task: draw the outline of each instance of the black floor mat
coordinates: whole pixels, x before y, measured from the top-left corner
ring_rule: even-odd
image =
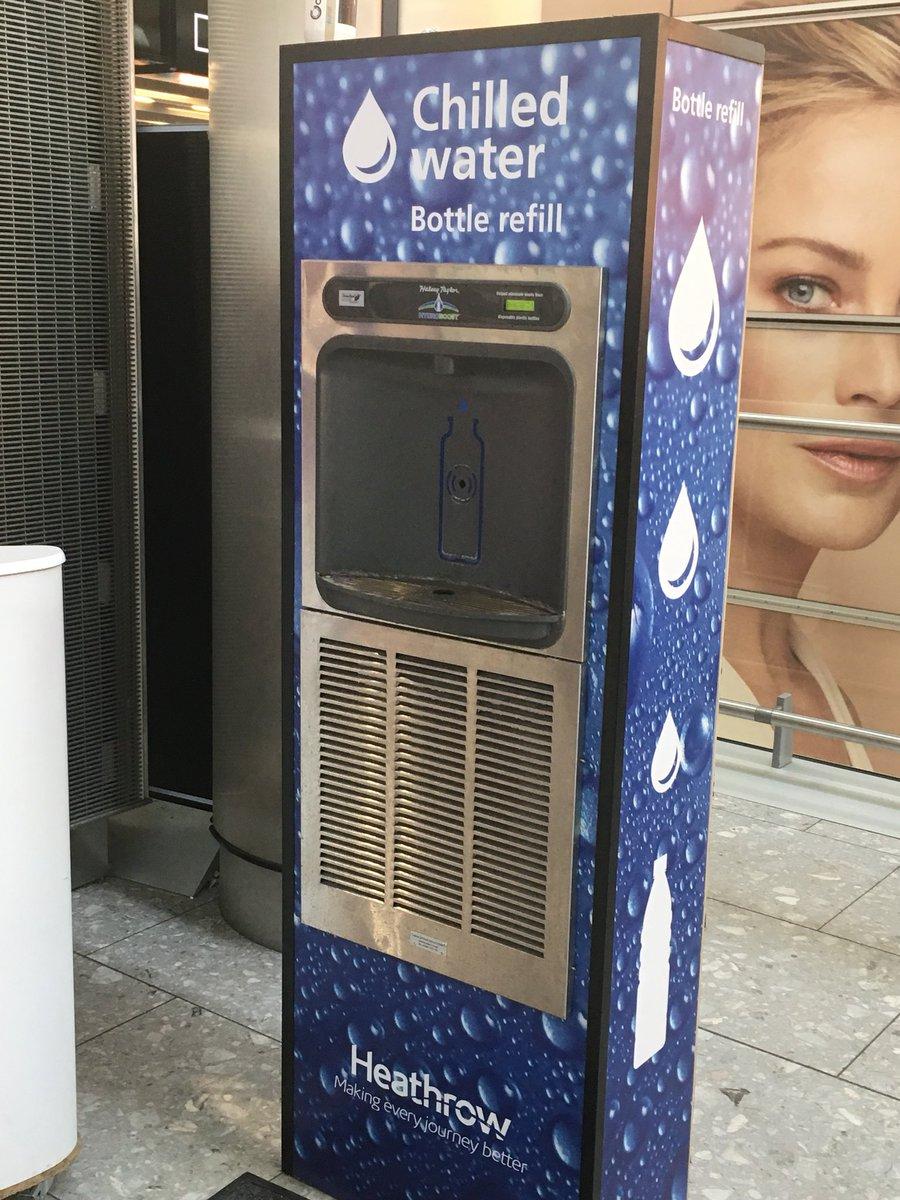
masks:
[[[267,1182],[252,1174],[245,1174],[214,1195],[210,1200],[283,1200],[287,1198],[291,1200],[297,1200],[296,1194],[288,1191],[272,1183]]]

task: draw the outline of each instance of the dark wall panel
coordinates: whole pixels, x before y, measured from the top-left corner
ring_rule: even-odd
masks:
[[[175,792],[206,800],[211,799],[211,629],[209,181],[208,138],[205,130],[140,131],[138,138],[138,171],[147,622],[147,680],[149,779],[151,792]]]

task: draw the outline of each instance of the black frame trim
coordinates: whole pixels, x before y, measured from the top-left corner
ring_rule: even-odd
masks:
[[[661,24],[656,36],[644,39],[641,46],[632,211],[623,340],[623,358],[611,552],[610,598],[607,632],[600,753],[598,812],[610,814],[607,821],[598,820],[595,865],[595,888],[588,987],[588,1016],[579,1197],[586,1200],[599,1196],[602,1183],[607,1056],[612,988],[612,953],[617,875],[617,854],[624,753],[635,542],[637,526],[637,482],[640,467],[660,134],[662,121],[659,106],[662,94],[667,38]]]
[[[745,39],[700,25],[654,13],[635,16],[596,18],[434,33],[399,35],[285,45],[280,48],[282,79],[281,96],[284,103],[283,72],[298,63],[421,54],[624,38],[658,37],[722,53],[730,57],[762,64],[764,60],[764,47]]]
[[[295,295],[293,239],[293,176],[294,146],[292,73],[285,46],[281,48],[279,71],[279,146],[282,419],[281,436],[282,500],[282,861],[282,1078],[281,1101],[282,1118],[281,1163],[284,1173],[294,1176],[293,1125],[294,1069],[293,1039],[294,1025],[294,928],[293,917],[296,887],[297,838],[294,772],[294,570],[296,546],[294,523],[295,462],[294,427],[294,308]]]
[[[383,37],[399,35],[400,31],[399,26],[399,11],[401,0],[382,0],[381,33]]]
[[[293,958],[297,828],[294,795],[293,667],[294,653],[294,397],[293,336],[294,317],[292,68],[296,63],[446,52],[620,38],[641,38],[640,89],[638,105],[631,236],[627,281],[621,405],[629,420],[620,422],[611,559],[610,602],[601,747],[600,806],[609,805],[610,821],[606,830],[599,821],[595,871],[603,886],[596,888],[591,945],[580,1200],[597,1200],[601,1181],[605,1103],[605,1070],[611,991],[611,953],[616,876],[613,832],[618,833],[633,577],[631,569],[636,531],[636,492],[624,503],[639,468],[657,176],[664,58],[668,40],[693,45],[745,61],[763,63],[762,46],[717,30],[656,14],[529,25],[282,46],[280,56],[280,163],[282,330],[282,620],[283,852],[283,974],[282,1169],[294,1175],[293,1134],[294,1073],[293,1048],[294,974]],[[397,35],[400,0],[384,0],[382,30]]]

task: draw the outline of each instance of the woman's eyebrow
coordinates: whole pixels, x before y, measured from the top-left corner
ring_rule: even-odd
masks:
[[[863,270],[868,264],[865,256],[824,240],[802,237],[784,237],[770,240],[755,248],[760,251],[785,247],[802,247],[819,253],[832,259],[840,265],[852,270]]]

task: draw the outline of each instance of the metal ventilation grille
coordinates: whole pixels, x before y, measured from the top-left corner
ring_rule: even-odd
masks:
[[[308,924],[552,1012],[564,1013],[568,984],[568,956],[581,669],[579,664],[304,611],[301,623],[301,914]]]
[[[463,667],[398,654],[396,660],[396,715],[395,720],[393,905],[460,928],[463,920],[463,880],[466,815],[467,673]]]
[[[387,710],[386,653],[356,645],[323,640],[320,647],[319,685],[320,876],[323,883],[381,901],[385,895],[386,733]]]
[[[133,222],[130,3],[126,0],[21,0],[0,5],[0,543],[54,543],[68,558],[63,570],[71,817],[75,822],[135,804],[143,797],[141,632],[135,280]]]
[[[553,688],[545,684],[480,672],[477,678],[472,905],[472,930],[485,937],[536,955],[543,955],[545,942],[554,705]]]

